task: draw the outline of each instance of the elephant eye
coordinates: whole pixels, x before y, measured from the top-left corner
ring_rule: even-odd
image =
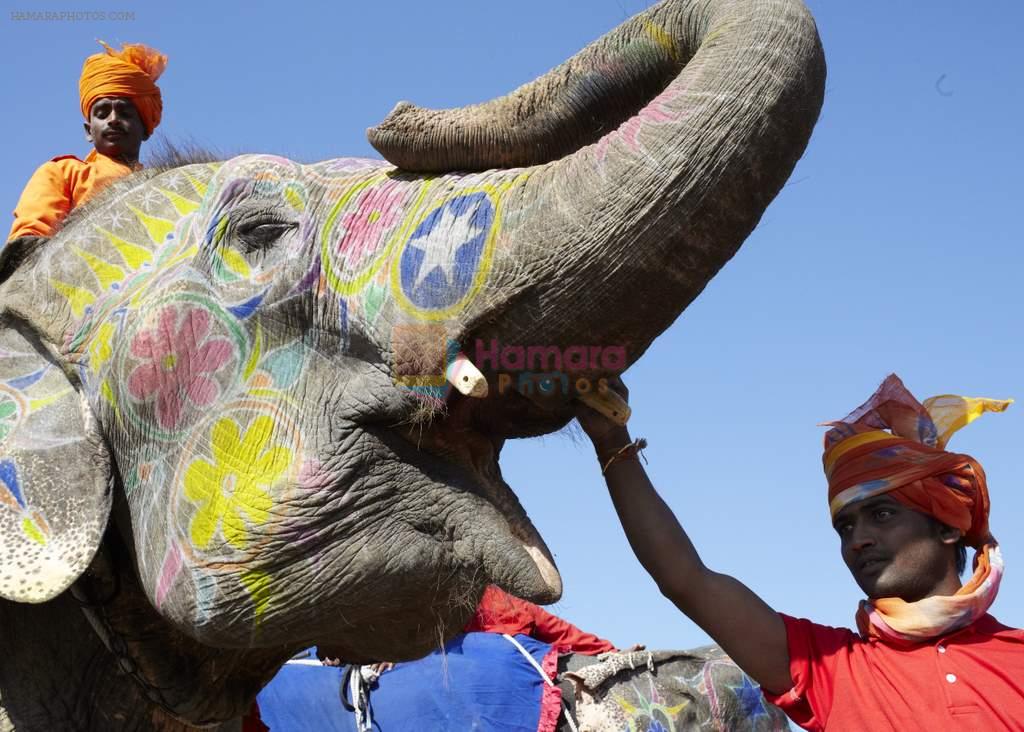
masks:
[[[250,252],[267,248],[287,232],[295,228],[297,224],[293,222],[258,220],[250,223],[240,224],[237,230],[239,239],[245,248]]]

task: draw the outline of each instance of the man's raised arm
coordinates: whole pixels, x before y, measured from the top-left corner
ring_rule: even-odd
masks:
[[[733,660],[768,692],[783,693],[792,688],[786,630],[783,619],[758,596],[733,577],[718,573],[706,567],[676,517],[654,488],[633,450],[620,453],[632,441],[626,428],[615,425],[590,408],[580,405],[576,417],[594,445],[601,467],[607,466],[605,477],[612,500],[633,551],[665,596],[714,639]],[[624,397],[629,393],[620,382],[612,387]],[[622,459],[623,454],[631,454],[632,458]]]

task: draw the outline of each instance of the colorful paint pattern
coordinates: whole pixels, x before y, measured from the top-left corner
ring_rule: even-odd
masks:
[[[418,177],[404,174],[381,162],[345,158],[306,166],[272,155],[248,155],[222,163],[187,166],[113,186],[87,219],[64,232],[33,267],[41,301],[61,303],[70,320],[62,350],[112,445],[130,503],[147,515],[134,523],[136,544],[147,548],[139,567],[149,592],[169,614],[200,621],[225,597],[244,590],[253,601],[252,622],[267,609],[275,580],[259,562],[247,564],[243,581],[240,558],[258,556],[258,548],[286,518],[300,465],[327,463],[320,443],[324,416],[301,402],[311,380],[327,380],[319,370],[345,371],[335,360],[349,358],[352,347],[375,349],[382,366],[390,353],[394,333],[405,326],[457,327],[490,290],[498,263],[506,262],[514,231],[528,220],[522,194],[536,169]],[[41,445],[64,440],[22,428],[28,413],[73,408],[74,389],[39,362],[34,369],[0,367],[0,445],[17,432]],[[604,165],[611,146],[643,157],[647,130],[680,120],[681,92],[671,86],[655,103],[598,145],[597,163]],[[651,25],[641,43],[671,54],[675,49],[664,30]],[[47,516],[28,514],[30,537],[46,539]],[[8,487],[4,504],[26,511]],[[169,505],[167,515],[148,515]],[[528,205],[550,205],[539,198]]]
[[[248,579],[212,573],[212,565],[253,555],[274,530],[269,522],[298,484],[298,465],[322,463],[321,455],[307,452],[319,429],[293,398],[325,357],[293,327],[295,307],[316,308],[334,328],[340,356],[348,349],[353,327],[369,335],[386,355],[391,330],[404,323],[443,322],[460,316],[485,286],[501,235],[503,202],[529,175],[520,171],[420,178],[401,175],[379,162],[343,160],[305,166],[278,157],[257,155],[172,170],[134,185],[116,186],[88,220],[60,239],[38,266],[41,298],[65,304],[73,323],[63,347],[106,431],[120,433],[113,443],[129,502],[146,506],[147,516],[136,523],[136,544],[147,547],[139,568],[155,601],[168,612],[201,613],[192,595],[205,586],[210,607],[216,607],[218,588],[231,595],[241,586],[254,599],[253,618],[265,611],[274,581],[259,565],[247,566]],[[45,367],[29,373],[0,373],[21,382],[0,381],[0,445],[30,409],[46,409],[71,391],[25,396],[24,390],[46,373]],[[33,540],[46,540],[47,526],[9,485],[2,502],[25,514],[24,529]],[[251,233],[262,225],[274,233],[267,242]],[[163,519],[147,515],[162,506],[173,507]]]
[[[647,694],[640,690],[634,682],[631,686],[634,693],[629,701],[624,695],[618,695],[613,698],[625,714],[627,728],[622,732],[676,732],[675,720],[682,710],[690,704],[687,699],[671,706],[663,699],[656,686],[653,678],[648,678],[649,688]]]
[[[223,418],[214,425],[209,439],[214,461],[196,460],[189,465],[184,478],[184,495],[199,506],[190,526],[190,536],[195,547],[201,550],[209,547],[218,529],[229,545],[242,550],[247,546],[250,527],[265,524],[273,504],[269,491],[288,471],[294,460],[291,450],[273,442],[275,424],[269,416],[259,416],[242,433],[238,424],[231,418]]]
[[[189,406],[206,407],[214,402],[220,391],[218,384],[210,375],[224,367],[235,355],[231,342],[225,338],[208,337],[211,329],[211,316],[208,310],[192,307],[180,312],[178,307],[170,304],[159,312],[155,327],[138,332],[130,343],[131,355],[141,362],[129,374],[127,386],[129,394],[138,401],[154,400],[157,423],[164,429],[175,429],[180,423],[183,410]]]

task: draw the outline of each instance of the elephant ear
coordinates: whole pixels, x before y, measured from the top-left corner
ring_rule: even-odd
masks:
[[[111,510],[110,456],[88,404],[28,323],[0,313],[0,597],[19,602],[44,602],[63,592],[89,565],[100,543]]]

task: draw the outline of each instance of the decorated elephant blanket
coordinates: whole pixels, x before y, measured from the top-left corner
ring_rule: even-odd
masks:
[[[374,732],[410,731],[421,732],[476,730],[487,732],[554,732],[560,711],[561,694],[558,688],[546,685],[536,668],[504,636],[488,633],[470,633],[457,636],[439,650],[415,662],[400,663],[379,678],[368,694]],[[258,696],[261,719],[272,732],[359,732],[355,714],[342,704],[352,699],[343,668],[288,663]],[[515,639],[551,678],[557,667],[556,648],[519,634]]]

